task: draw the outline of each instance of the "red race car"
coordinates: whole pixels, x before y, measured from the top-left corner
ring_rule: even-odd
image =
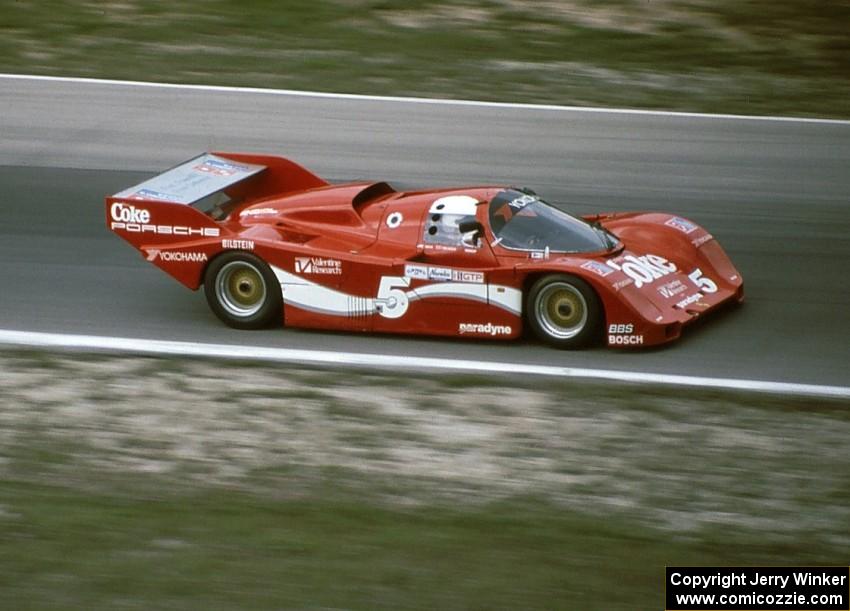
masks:
[[[332,185],[297,164],[276,156],[209,152],[106,199],[107,227],[141,251],[147,260],[193,290],[203,285],[210,308],[226,325],[246,329],[284,323],[294,327],[501,339],[518,338],[526,323],[537,337],[558,348],[577,348],[604,338],[610,346],[633,347],[661,344],[679,337],[682,327],[723,304],[743,300],[743,280],[716,240],[699,225],[672,214],[633,212],[576,217],[550,205],[528,189],[490,186],[399,192],[385,182]]]

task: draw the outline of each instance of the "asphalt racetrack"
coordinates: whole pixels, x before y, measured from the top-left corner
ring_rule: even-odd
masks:
[[[850,377],[850,123],[778,120],[409,102],[47,80],[0,78],[0,188],[3,216],[0,225],[0,328],[5,329],[482,360],[846,386]],[[717,237],[745,277],[747,302],[686,330],[681,340],[659,350],[625,351],[600,348],[577,352],[558,352],[530,340],[511,343],[311,332],[287,329],[247,332],[226,328],[211,314],[201,293],[191,293],[148,263],[104,226],[103,197],[206,150],[268,152],[288,156],[330,180],[387,179],[401,187],[501,183],[531,186],[546,199],[577,213],[646,209],[675,212],[703,224]]]

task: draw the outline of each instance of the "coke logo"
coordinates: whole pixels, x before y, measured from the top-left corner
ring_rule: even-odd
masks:
[[[113,204],[110,209],[110,213],[113,220],[129,223],[149,223],[151,216],[148,210],[137,208],[135,206],[118,202]]]
[[[633,280],[637,288],[641,288],[645,284],[650,284],[656,280],[677,271],[676,265],[663,257],[653,254],[637,257],[633,255],[623,256],[619,261],[609,260],[606,263],[615,269],[620,270]]]

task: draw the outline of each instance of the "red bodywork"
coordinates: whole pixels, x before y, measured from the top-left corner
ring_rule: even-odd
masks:
[[[597,252],[566,254],[537,250],[520,251],[499,245],[489,226],[487,203],[506,187],[488,186],[401,193],[384,183],[330,184],[283,157],[215,152],[179,166],[193,172],[228,171],[227,166],[204,166],[204,158],[257,168],[253,174],[208,195],[226,196],[227,203],[204,213],[195,202],[172,201],[168,193],[143,188],[146,183],[105,199],[107,227],[139,249],[146,259],[194,291],[203,284],[206,266],[219,254],[237,249],[253,253],[270,265],[281,284],[286,325],[294,327],[501,339],[516,338],[522,333],[526,291],[536,278],[553,273],[577,275],[596,290],[604,310],[605,338],[611,346],[634,347],[662,344],[679,337],[682,327],[724,303],[743,300],[743,280],[716,240],[697,224],[667,213],[624,213],[595,215],[584,220],[597,221],[620,240],[615,247]],[[437,202],[474,208],[475,218],[484,226],[484,236],[473,245],[432,243],[428,235]]]

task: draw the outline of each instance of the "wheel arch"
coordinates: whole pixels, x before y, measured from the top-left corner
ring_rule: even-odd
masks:
[[[603,318],[607,323],[607,308],[608,304],[607,293],[611,291],[610,287],[592,277],[592,275],[581,272],[579,266],[560,266],[556,268],[538,269],[528,272],[522,282],[522,294],[524,303],[529,294],[530,289],[542,277],[561,274],[574,276],[589,284],[598,298]],[[523,322],[525,327],[529,326],[526,319],[528,312],[523,308]]]
[[[527,273],[522,283],[523,303],[523,326],[526,332],[538,336],[538,338],[551,343],[540,336],[537,330],[538,325],[532,319],[532,313],[529,305],[535,285],[547,277],[560,277],[576,279],[587,286],[595,298],[598,319],[594,329],[590,332],[589,339],[578,340],[576,344],[569,347],[584,347],[598,343],[604,338],[604,332],[607,327],[607,317],[606,300],[599,288],[603,285],[587,275],[576,269],[577,266],[564,265],[545,269],[536,269]]]

